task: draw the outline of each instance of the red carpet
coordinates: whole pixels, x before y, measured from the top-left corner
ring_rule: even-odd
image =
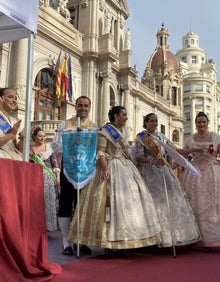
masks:
[[[72,263],[63,265],[63,273],[56,276],[50,281],[55,282],[133,282],[209,282],[220,282],[220,249],[208,253],[198,250],[180,249],[182,250],[177,250],[177,256],[175,259],[170,253],[166,253],[163,251],[159,253],[137,254],[135,256],[127,258],[106,258],[104,255],[95,257],[88,259],[76,261]]]

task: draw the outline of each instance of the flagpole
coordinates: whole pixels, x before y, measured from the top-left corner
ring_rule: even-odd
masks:
[[[27,75],[27,79],[26,84],[27,82],[26,97],[26,102],[25,121],[25,132],[26,138],[24,139],[23,154],[23,160],[27,162],[29,161],[30,141],[31,114],[32,91],[32,87],[33,67],[33,57],[34,49],[33,45],[34,39],[34,35],[35,34],[31,33],[28,40],[28,56]]]
[[[79,190],[81,189],[77,188],[77,257],[76,257],[78,261],[80,256],[79,243],[79,229],[80,213],[80,195]]]
[[[164,173],[164,169],[162,167],[162,173],[164,188],[165,190],[166,200],[168,212],[168,216],[169,220],[170,231],[172,243],[173,253],[173,257],[176,258],[175,242],[174,241],[173,227],[171,215],[170,206],[168,193],[167,188],[167,186]]]
[[[80,256],[79,243],[79,238],[80,238],[79,234],[79,230],[80,214],[80,195],[79,190],[80,190],[78,186],[77,188],[77,259],[78,261]],[[77,120],[77,131],[79,135],[81,130],[82,130],[81,127],[80,117],[78,117]]]

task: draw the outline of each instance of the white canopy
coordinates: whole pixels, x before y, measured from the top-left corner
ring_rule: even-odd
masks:
[[[0,43],[17,40],[23,38],[29,37],[30,33],[36,34],[37,30],[38,14],[39,0],[0,0]]]
[[[26,136],[30,136],[31,107],[32,85],[33,63],[33,42],[34,36],[37,32],[38,14],[39,4],[39,0],[0,0],[0,43],[12,41],[28,37],[29,38],[28,51],[28,59],[26,89],[26,101],[25,124],[25,128]],[[24,160],[27,161],[29,160],[29,155],[30,139],[25,137],[24,150]]]

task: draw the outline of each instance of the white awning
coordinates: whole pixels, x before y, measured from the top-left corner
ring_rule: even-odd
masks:
[[[32,86],[33,64],[33,44],[34,36],[37,32],[38,14],[39,4],[39,0],[0,0],[0,44],[6,42],[18,40],[24,38],[28,38],[28,62],[27,71],[26,100],[25,123],[25,131],[28,137],[30,135],[31,108],[32,94]],[[25,138],[24,149],[24,160],[28,162],[29,158],[30,138]]]
[[[39,0],[0,0],[0,43],[8,42],[9,41],[14,41],[23,38],[29,37],[30,33],[37,34],[38,11],[39,4]]]

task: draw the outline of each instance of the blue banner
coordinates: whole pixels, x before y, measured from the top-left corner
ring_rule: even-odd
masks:
[[[96,161],[97,139],[98,134],[96,130],[92,131],[83,131],[68,133],[62,135],[63,145],[63,159],[64,173],[67,178],[69,182],[73,184],[75,188],[79,189],[83,188],[87,184],[88,184],[93,177],[96,171]]]

